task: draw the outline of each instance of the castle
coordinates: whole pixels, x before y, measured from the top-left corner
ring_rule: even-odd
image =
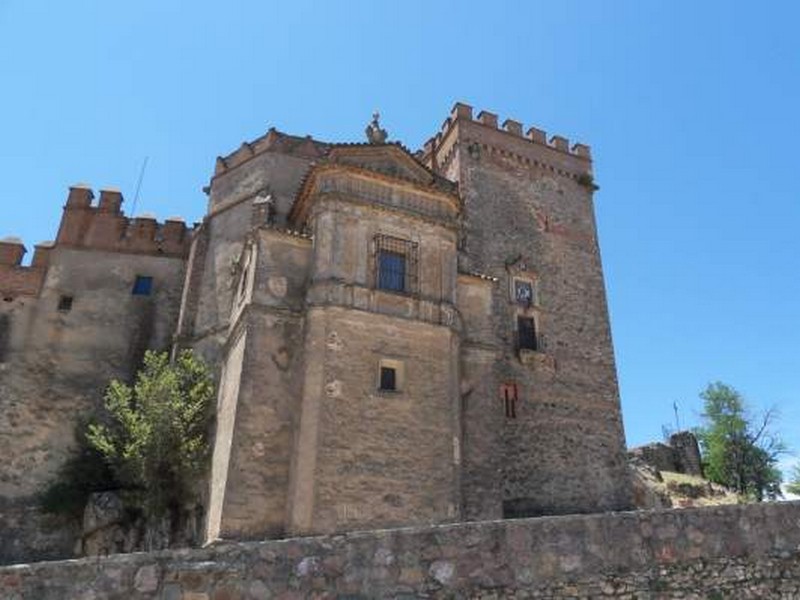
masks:
[[[97,204],[89,186],[71,186],[55,242],[37,245],[30,266],[22,266],[24,244],[10,237],[0,241],[0,438],[6,457],[0,472],[0,501],[23,504],[50,479],[73,445],[75,421],[99,401],[110,377],[131,378],[146,349],[192,348],[210,363],[218,379],[217,419],[206,503],[205,538],[264,538],[407,525],[626,509],[631,501],[614,358],[594,216],[591,149],[508,119],[499,125],[497,115],[458,103],[435,136],[414,153],[387,138],[376,117],[367,129],[368,143],[332,143],[270,131],[215,162],[205,219],[192,229],[176,218],[160,223],[150,216],[125,217],[119,191],[101,190]]]

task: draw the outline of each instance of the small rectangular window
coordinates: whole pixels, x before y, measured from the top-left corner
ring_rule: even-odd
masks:
[[[73,303],[73,296],[63,295],[59,297],[58,306],[58,311],[64,312],[68,312],[71,310]]]
[[[153,277],[149,276],[145,276],[137,275],[133,286],[132,293],[134,295],[140,295],[149,296],[152,291]]]
[[[382,358],[378,360],[376,376],[376,384],[378,391],[393,392],[402,392],[405,388],[405,366],[403,361],[395,359],[386,358]]]
[[[397,374],[396,369],[391,367],[381,366],[380,369],[380,390],[385,391],[397,391]]]
[[[518,341],[520,349],[532,350],[537,351],[538,347],[535,323],[534,317],[518,317]]]

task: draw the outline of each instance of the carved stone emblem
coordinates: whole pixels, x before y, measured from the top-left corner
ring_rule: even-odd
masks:
[[[387,131],[380,127],[379,120],[380,116],[378,112],[374,112],[372,121],[366,128],[365,133],[370,144],[385,144],[388,136]]]

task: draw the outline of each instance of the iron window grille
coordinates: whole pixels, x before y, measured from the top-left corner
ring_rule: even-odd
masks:
[[[375,270],[375,286],[380,289],[403,293],[416,293],[418,281],[418,243],[387,235],[379,234],[375,236],[373,247]]]
[[[517,321],[518,341],[518,348],[521,350],[527,350],[538,351],[540,348],[539,340],[537,334],[535,320],[533,317],[518,317]]]
[[[59,298],[57,310],[61,312],[68,312],[72,309],[74,297],[67,295],[63,295]]]

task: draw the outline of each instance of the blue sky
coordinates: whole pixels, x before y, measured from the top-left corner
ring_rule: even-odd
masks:
[[[438,128],[456,99],[592,145],[599,190],[596,203],[628,440],[633,445],[661,438],[661,425],[673,423],[673,401],[678,403],[682,425],[695,425],[700,408],[698,393],[709,381],[722,380],[742,391],[756,410],[773,405],[780,409],[779,432],[800,452],[800,279],[797,275],[800,248],[796,142],[800,139],[800,37],[795,33],[800,11],[793,3],[654,1],[400,2],[52,2],[0,0],[0,180],[0,235],[19,235],[29,244],[54,237],[67,186],[78,181],[121,188],[131,202],[143,157],[149,159],[137,211],[200,220],[206,204],[201,189],[211,174],[215,158],[264,133],[268,127],[329,140],[359,140],[373,109],[379,108],[392,137],[415,149]]]

